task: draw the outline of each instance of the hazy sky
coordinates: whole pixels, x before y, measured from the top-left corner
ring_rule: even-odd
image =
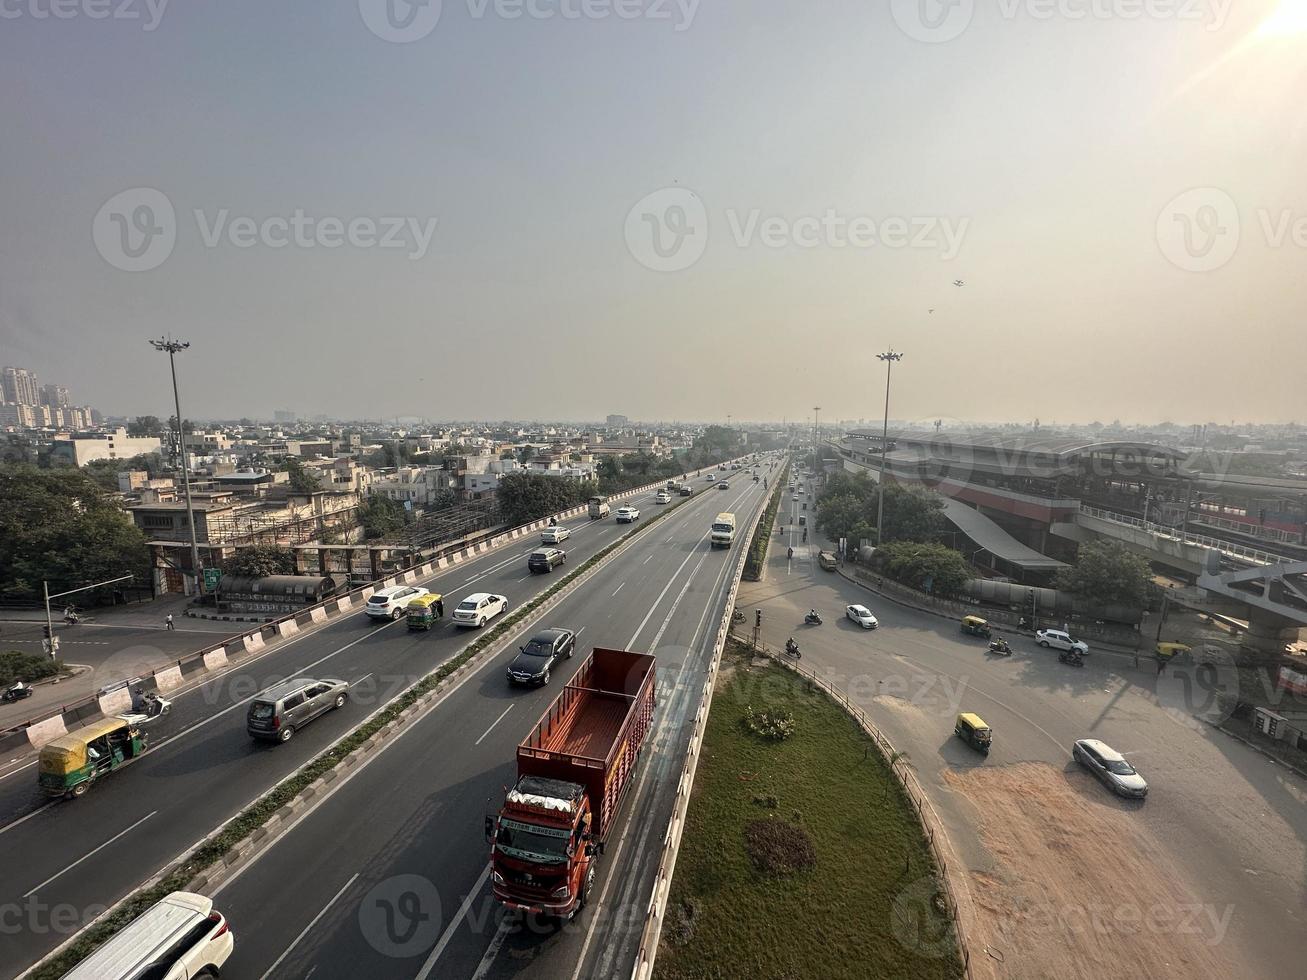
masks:
[[[443,0],[304,0],[0,0],[0,363],[26,366],[108,413],[171,415],[165,362],[145,341],[171,331],[194,345],[179,361],[188,416],[270,415],[277,407],[345,416],[747,418],[879,416],[884,374],[874,352],[900,348],[891,414],[905,418],[1303,420],[1307,246],[1307,0],[813,0]]]

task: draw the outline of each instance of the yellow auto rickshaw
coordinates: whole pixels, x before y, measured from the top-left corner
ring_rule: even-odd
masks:
[[[991,628],[987,621],[979,616],[969,615],[962,619],[961,624],[961,631],[967,634],[979,636],[988,639],[991,635]]]
[[[1186,644],[1174,642],[1158,642],[1155,647],[1155,657],[1159,665],[1163,667],[1168,664],[1173,663],[1185,664],[1192,663],[1192,647]]]
[[[972,747],[983,753],[988,754],[992,743],[992,731],[978,715],[973,713],[959,713],[955,722],[955,734]]]
[[[408,604],[406,612],[408,630],[430,630],[438,620],[443,618],[444,614],[443,594],[429,593],[413,600]]]
[[[39,754],[38,777],[40,787],[47,796],[80,797],[101,776],[140,756],[146,749],[145,736],[122,717],[110,717],[90,724],[51,741],[42,747]]]

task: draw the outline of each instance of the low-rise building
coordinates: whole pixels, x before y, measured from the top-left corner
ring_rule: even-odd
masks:
[[[51,455],[52,460],[59,464],[80,467],[93,460],[104,459],[108,460],[127,459],[140,455],[161,452],[161,443],[157,437],[136,437],[128,436],[126,429],[121,427],[106,435],[84,435],[54,440]]]

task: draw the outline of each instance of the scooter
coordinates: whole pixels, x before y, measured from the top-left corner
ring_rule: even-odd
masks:
[[[168,714],[171,707],[171,701],[151,692],[137,692],[133,694],[132,714],[125,716],[130,721],[136,724],[151,721]]]
[[[1058,658],[1059,662],[1078,667],[1084,667],[1084,662],[1083,657],[1079,652],[1073,651],[1058,651]]]
[[[1012,656],[1012,650],[1006,639],[1001,638],[992,640],[989,644],[989,652],[997,655],[1008,656]]]
[[[822,625],[822,620],[820,616],[821,615],[811,612],[805,616],[804,621],[805,625]]]
[[[32,688],[19,682],[5,690],[0,696],[0,702],[7,703],[14,703],[32,696]]]

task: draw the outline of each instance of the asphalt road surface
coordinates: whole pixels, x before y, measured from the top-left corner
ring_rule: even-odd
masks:
[[[233,923],[238,943],[227,970],[234,975],[325,978],[500,977],[610,977],[628,974],[633,965],[657,861],[707,664],[738,550],[712,550],[707,539],[712,516],[731,509],[745,527],[764,499],[762,487],[736,475],[729,489],[700,493],[691,507],[663,522],[552,610],[543,623],[580,631],[577,654],[543,689],[509,689],[503,672],[508,655],[497,657],[450,692],[440,704],[349,779],[253,865],[218,888],[217,902]],[[513,783],[515,749],[594,645],[653,652],[658,657],[656,724],[604,857],[592,902],[576,921],[563,927],[506,914],[491,898],[483,817],[497,809],[505,788]]]
[[[139,761],[107,777],[78,801],[47,803],[37,788],[34,761],[0,774],[0,911],[6,939],[0,946],[0,977],[15,974],[59,944],[105,906],[113,903],[346,732],[422,674],[462,650],[475,636],[445,623],[429,633],[407,631],[405,623],[376,622],[359,613],[293,639],[235,669],[174,694],[172,713],[150,727],[151,750]],[[422,583],[445,594],[447,612],[470,592],[485,591],[507,595],[512,609],[631,529],[612,520],[589,522],[583,518],[572,522],[573,536],[562,545],[570,562],[551,576],[529,574],[524,563],[535,542],[516,541]],[[320,718],[284,746],[252,742],[243,728],[246,704],[258,691],[288,676],[340,677],[351,683],[351,700],[344,709]],[[731,492],[697,493],[639,544],[639,560],[666,553],[676,545],[657,546],[670,535],[701,535],[727,498],[748,507],[762,495],[741,481]],[[419,766],[400,764],[403,774],[373,802],[386,802],[397,793],[430,787],[467,765],[471,753],[462,751]],[[618,614],[641,597],[646,574],[663,565],[632,569],[621,598],[603,594],[607,616]],[[348,815],[325,832],[332,840],[350,840],[371,830],[368,819]],[[487,698],[460,718],[469,728],[494,721],[499,698]],[[497,766],[513,760],[512,749],[488,737],[475,757]],[[258,910],[245,910],[233,920],[239,938],[272,912],[265,895]],[[279,887],[276,905],[281,912],[314,905],[316,892],[303,899]],[[471,853],[463,835],[453,849],[442,845],[438,833],[422,844],[443,861],[449,852]],[[536,717],[523,703],[499,734],[524,731]],[[457,814],[460,830],[478,829],[486,791],[469,812]],[[597,624],[582,639],[627,642],[631,634],[610,638]],[[389,757],[401,759],[423,741],[407,736]],[[646,520],[658,509],[651,493],[635,500]],[[612,573],[603,574],[582,592],[601,590]],[[485,785],[499,785],[493,773],[479,774]],[[443,710],[435,728],[446,727]]]
[[[990,657],[984,640],[962,635],[956,622],[899,606],[816,566],[817,540],[805,544],[789,535],[772,549],[765,582],[742,588],[739,608],[764,610],[763,642],[775,649],[791,634],[800,642],[803,663],[845,690],[908,758],[946,827],[954,850],[968,870],[973,903],[981,914],[977,939],[1003,954],[1000,976],[1229,976],[1274,978],[1302,974],[1302,938],[1307,899],[1307,782],[1205,723],[1214,711],[1208,688],[1224,678],[1158,674],[1149,660],[1136,669],[1132,657],[1094,649],[1083,670],[1067,666],[1026,638],[1013,641],[1014,657]],[[1119,800],[1081,770],[1069,754],[1074,739],[1096,737],[1126,754],[1150,782],[1145,802]],[[957,711],[977,711],[994,730],[994,748],[985,758],[952,735]],[[843,616],[849,603],[868,605],[881,627],[867,632]],[[803,614],[815,606],[826,619],[821,627],[804,627]],[[794,541],[795,558],[787,560],[784,546]]]

